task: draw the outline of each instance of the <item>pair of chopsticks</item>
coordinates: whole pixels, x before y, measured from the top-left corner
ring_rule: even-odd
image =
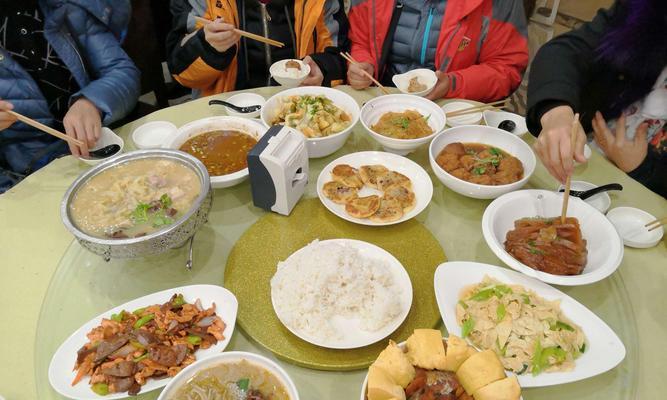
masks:
[[[508,99],[503,99],[505,100],[501,100],[486,104],[478,105],[446,113],[447,118],[454,117],[469,114],[475,113],[497,108],[499,106],[501,108],[505,107]]]
[[[233,31],[244,37],[264,43],[277,47],[284,47],[284,43],[282,42],[271,39],[235,28]],[[204,25],[215,22],[198,16],[194,16],[194,19],[198,21]]]
[[[648,223],[644,226],[648,228],[648,231],[652,231],[666,224],[667,224],[667,217],[663,217],[665,218],[658,219]]]
[[[385,87],[379,82],[369,73],[364,70],[360,71],[373,82],[378,87],[382,90],[384,94],[390,94],[389,90]],[[346,52],[341,52],[340,55],[351,64],[358,64],[358,62],[352,57],[350,53]]]
[[[566,216],[570,194],[571,182],[571,178],[572,174],[569,174],[566,180],[562,209],[561,216],[561,224],[565,223]],[[579,113],[575,113],[571,129],[571,153],[570,157],[573,158],[574,156],[574,147],[575,145],[577,128],[579,123]]]
[[[26,124],[31,126],[44,132],[66,141],[71,144],[75,145],[83,149],[87,149],[86,143],[82,141],[67,135],[52,128],[30,118],[16,112],[12,111],[5,111],[7,112]]]

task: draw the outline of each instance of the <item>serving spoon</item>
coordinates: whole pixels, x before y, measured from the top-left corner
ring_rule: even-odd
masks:
[[[222,105],[230,108],[240,113],[251,113],[261,109],[261,105],[243,106],[244,107],[234,105],[234,104],[221,100],[215,100],[215,99],[209,101],[209,105]]]
[[[570,190],[570,196],[577,197],[583,200],[585,200],[597,194],[608,191],[615,190],[622,191],[624,187],[620,184],[616,183],[611,183],[613,184],[608,184],[584,191],[580,191]],[[560,188],[559,192],[564,192],[564,188]]]

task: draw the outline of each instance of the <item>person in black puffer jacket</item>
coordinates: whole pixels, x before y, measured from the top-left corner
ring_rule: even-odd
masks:
[[[536,152],[551,174],[563,183],[573,170],[571,150],[574,145],[574,160],[586,162],[583,152],[587,132],[592,130],[596,146],[620,169],[658,194],[667,197],[667,135],[665,123],[667,118],[667,4],[664,0],[618,0],[609,10],[600,10],[594,20],[573,31],[554,38],[540,49],[533,62],[529,79],[527,124],[531,133],[538,137],[535,147]],[[570,131],[575,111],[580,113],[582,127],[577,134],[575,144],[571,143]]]

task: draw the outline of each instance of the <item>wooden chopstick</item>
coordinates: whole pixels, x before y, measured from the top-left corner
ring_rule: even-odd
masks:
[[[235,28],[233,31],[244,37],[271,45],[277,47],[284,47],[285,43],[268,38],[248,32]],[[194,16],[194,19],[200,22],[205,25],[206,25],[214,21],[212,21],[198,16]]]
[[[384,94],[390,94],[389,90],[385,87],[379,82],[369,73],[364,70],[360,71],[373,82],[378,87],[382,90]],[[345,52],[341,52],[340,55],[345,59],[352,64],[358,64],[358,63],[349,53]]]
[[[77,146],[81,148],[85,148],[86,144],[82,141],[67,135],[52,128],[30,118],[16,112],[12,111],[6,111],[10,114],[14,116],[19,120],[31,126],[44,132],[66,141]]]
[[[564,224],[565,222],[570,194],[571,180],[572,174],[569,174],[566,180],[562,209],[561,216],[561,224]],[[579,122],[579,113],[575,113],[571,129],[571,152],[570,157],[573,158],[574,154],[574,147],[576,139],[577,126]]]
[[[667,224],[667,217],[663,217],[665,218],[658,219],[653,221],[646,224],[645,227],[649,228],[648,231],[651,231],[658,228],[659,227],[664,225]]]
[[[492,109],[497,108],[496,106],[502,105],[501,108],[505,106],[507,102],[507,98],[503,100],[497,101],[490,103],[481,105],[477,105],[467,108],[446,113],[446,117],[452,117],[469,114]]]

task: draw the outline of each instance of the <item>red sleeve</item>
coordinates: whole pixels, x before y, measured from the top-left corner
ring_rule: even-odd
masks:
[[[529,60],[527,39],[510,23],[492,20],[487,37],[481,48],[478,64],[459,70],[450,73],[451,87],[446,97],[457,98],[463,98],[485,102],[497,100],[504,98],[511,94],[519,85]]]
[[[351,55],[359,62],[367,62],[373,64],[377,71],[377,66],[372,55],[372,42],[369,41],[370,36],[369,31],[370,27],[369,21],[371,20],[370,11],[370,6],[371,0],[359,2],[354,2],[349,12],[348,17],[350,24],[349,38],[351,42]]]

